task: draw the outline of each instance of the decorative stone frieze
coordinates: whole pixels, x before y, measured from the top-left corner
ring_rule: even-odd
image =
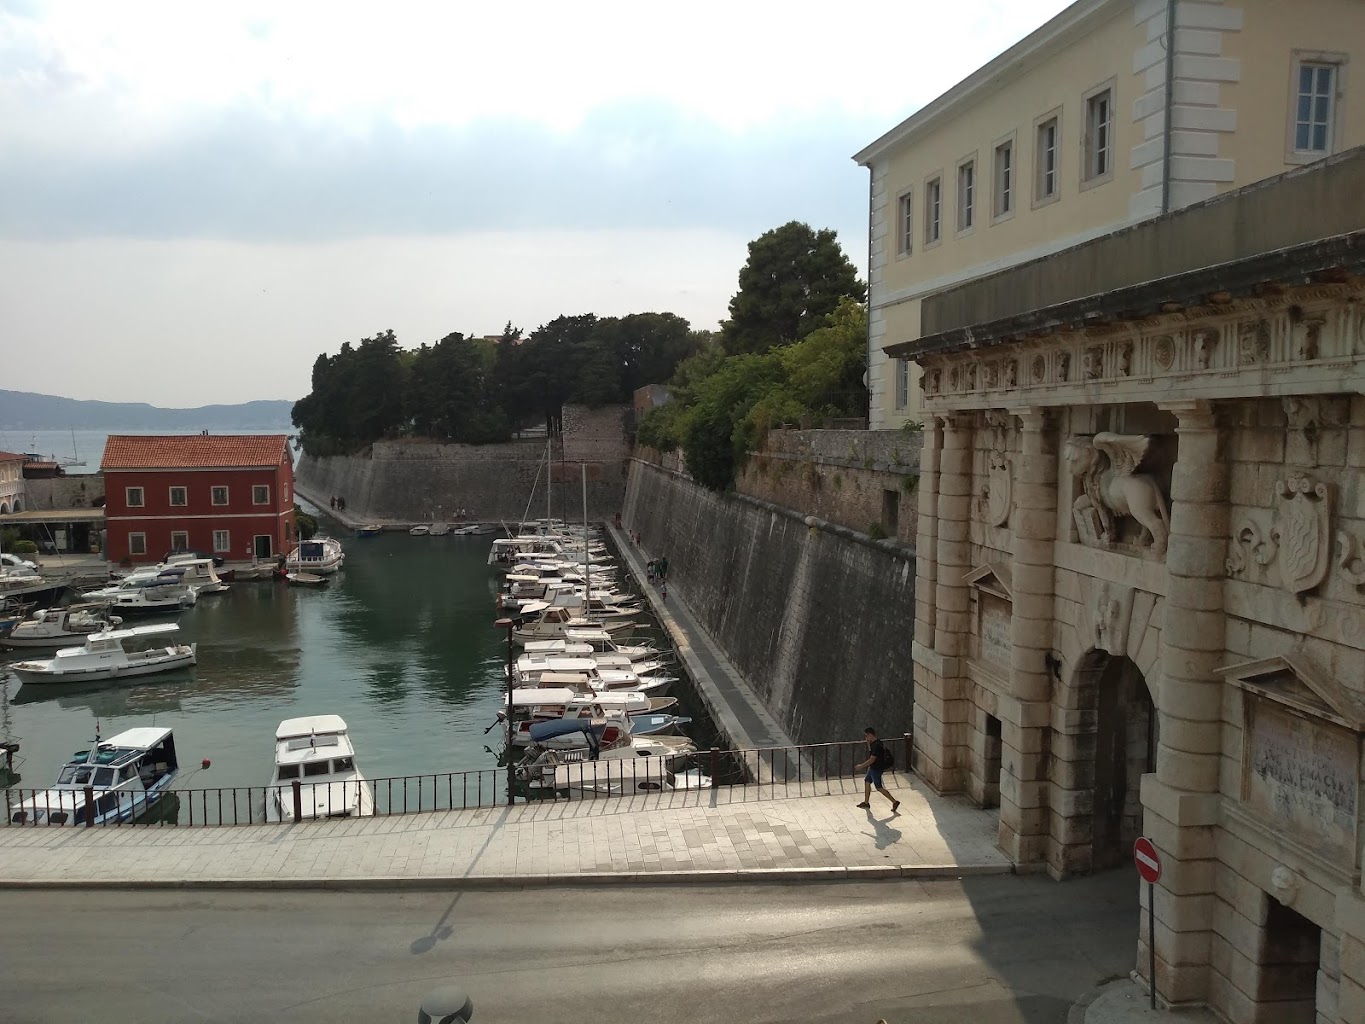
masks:
[[[1149,546],[1154,558],[1164,559],[1170,530],[1168,504],[1154,475],[1135,472],[1150,446],[1151,437],[1143,435],[1121,435],[1104,432],[1090,437],[1073,437],[1066,443],[1065,456],[1070,471],[1082,481],[1084,493],[1073,502],[1073,514],[1082,542],[1091,547],[1113,548],[1119,539],[1116,517],[1132,517],[1144,529],[1139,545]]]

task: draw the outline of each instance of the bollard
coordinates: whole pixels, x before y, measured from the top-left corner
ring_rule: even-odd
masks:
[[[903,769],[908,776],[911,770],[912,738],[912,734],[906,731],[903,735],[904,754]]]
[[[94,791],[92,786],[85,786],[84,791],[86,814],[86,827],[92,827],[94,823],[95,809],[95,804]]]
[[[710,762],[711,788],[717,788],[718,784],[718,749],[714,745],[710,749]]]
[[[295,823],[302,821],[301,782],[296,778],[292,783],[293,811]]]

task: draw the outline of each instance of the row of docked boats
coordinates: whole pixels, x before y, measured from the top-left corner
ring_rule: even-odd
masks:
[[[616,565],[606,548],[591,532],[542,519],[492,543],[487,563],[503,576],[496,597],[496,610],[510,622],[511,640],[520,650],[505,668],[509,690],[498,719],[519,777],[529,793],[547,795],[572,792],[616,795],[710,785],[710,779],[688,764],[698,747],[681,731],[692,719],[679,713],[678,700],[668,692],[677,681],[673,653],[635,634],[642,628],[643,607],[637,596],[619,589]]]
[[[21,825],[96,825],[145,820],[172,790],[180,768],[172,729],[152,726],[133,728],[103,741],[97,732],[93,745],[73,755],[59,770],[56,781],[45,790],[22,791],[9,801],[10,823]],[[368,780],[360,773],[346,722],[338,715],[318,715],[285,720],[279,724],[274,737],[274,768],[269,784],[262,787],[263,800],[253,810],[272,822],[374,815],[374,794]]]

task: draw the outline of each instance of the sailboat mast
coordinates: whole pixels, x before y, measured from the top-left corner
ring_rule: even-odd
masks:
[[[552,446],[552,441],[547,428],[546,474],[547,479],[546,496],[546,521],[545,530],[548,535],[551,525],[551,498],[552,476],[551,468]]]
[[[588,536],[587,501],[586,490],[586,463],[581,463],[583,517],[583,549],[585,588],[587,611],[591,614],[591,580],[589,559]]]

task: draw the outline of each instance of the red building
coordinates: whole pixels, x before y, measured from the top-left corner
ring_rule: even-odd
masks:
[[[270,557],[293,548],[295,534],[292,460],[286,435],[109,435],[102,462],[106,497],[106,556],[110,561],[157,562],[171,549],[200,550],[234,560]]]

